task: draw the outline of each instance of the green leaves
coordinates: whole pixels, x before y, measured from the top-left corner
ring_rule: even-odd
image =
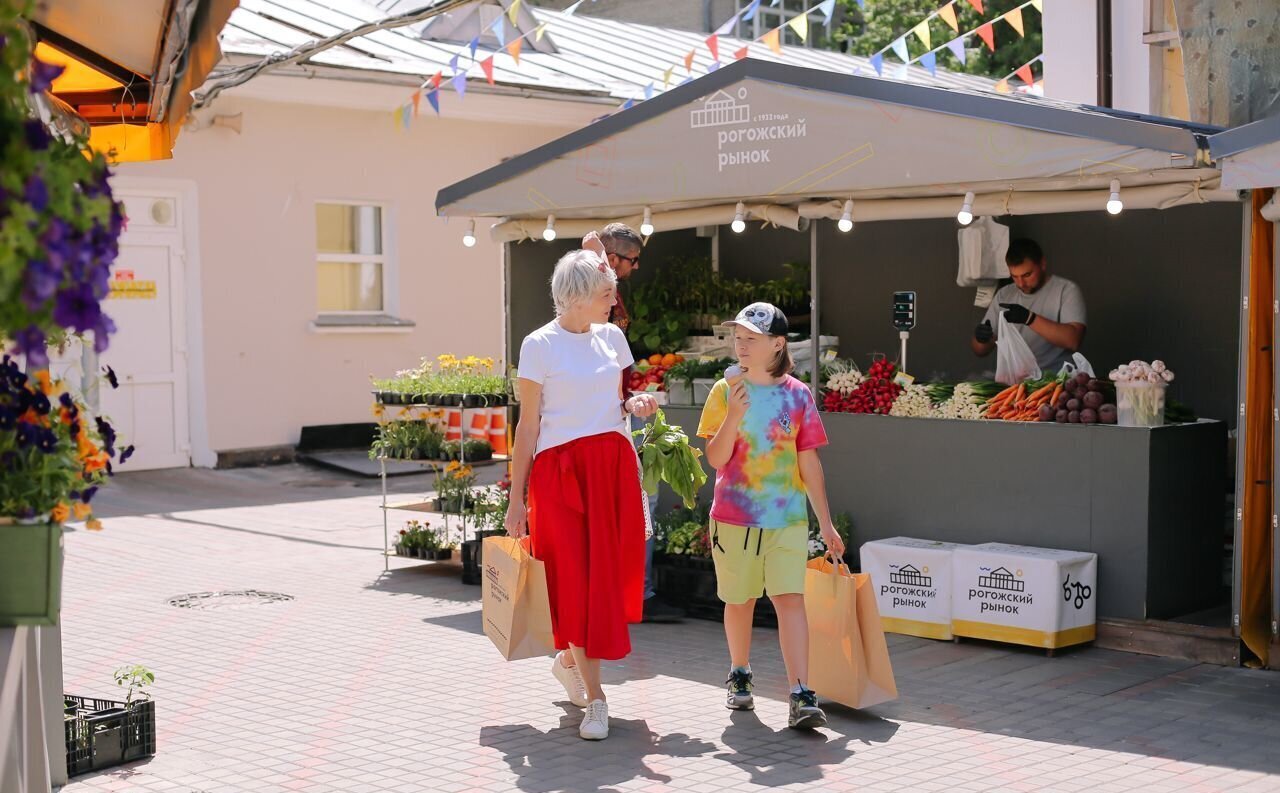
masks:
[[[659,481],[665,481],[682,500],[686,508],[693,509],[697,502],[697,494],[707,479],[707,475],[700,462],[701,452],[691,446],[681,427],[667,424],[663,411],[659,410],[650,424],[632,433],[641,439],[639,451],[643,472],[643,487],[649,495],[657,494]]]

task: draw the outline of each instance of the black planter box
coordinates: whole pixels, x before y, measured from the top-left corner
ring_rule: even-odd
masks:
[[[115,766],[155,755],[156,750],[155,704],[150,700],[135,701],[126,711],[125,703],[121,702],[65,695],[66,706],[64,723],[68,776],[74,776]]]
[[[717,595],[717,584],[713,563],[710,558],[676,554],[671,555],[655,553],[653,561],[654,588],[657,596],[670,604],[684,609],[690,617],[722,622],[724,605]],[[755,612],[754,625],[762,627],[776,627],[778,618],[767,595],[757,600]]]

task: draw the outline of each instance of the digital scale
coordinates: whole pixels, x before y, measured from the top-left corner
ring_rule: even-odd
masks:
[[[916,291],[898,291],[893,294],[893,326],[898,329],[901,343],[899,370],[903,372],[907,372],[907,349],[910,332],[916,326]]]

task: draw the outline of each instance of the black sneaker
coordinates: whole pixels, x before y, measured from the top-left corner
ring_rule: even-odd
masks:
[[[801,693],[792,693],[790,697],[790,707],[788,727],[798,729],[814,729],[826,725],[827,719],[822,709],[818,707],[816,693],[807,689],[802,689]]]
[[[644,601],[643,608],[643,623],[672,623],[681,622],[685,616],[684,610],[665,604],[655,596]]]
[[[740,669],[734,669],[730,673],[726,681],[727,694],[726,699],[726,707],[732,710],[754,710],[752,672]]]

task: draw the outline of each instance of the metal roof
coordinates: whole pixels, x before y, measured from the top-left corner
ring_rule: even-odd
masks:
[[[442,189],[437,196],[438,212],[454,203],[654,119],[681,110],[694,101],[745,80],[755,80],[790,88],[817,92],[934,113],[1150,151],[1168,153],[1187,167],[1200,165],[1206,137],[1215,128],[1032,97],[994,94],[990,92],[911,85],[888,80],[826,72],[792,65],[748,59],[730,65],[623,112],[611,116]]]
[[[688,78],[683,59],[691,49],[695,52],[692,77],[705,76],[712,65],[705,34],[577,15],[540,8],[527,8],[537,21],[547,23],[546,37],[553,41],[555,52],[523,51],[518,68],[508,53],[482,45],[473,61],[465,44],[421,39],[425,23],[363,36],[314,56],[309,62],[317,65],[426,78],[442,70],[446,79],[453,77],[448,63],[460,50],[465,52],[460,62],[476,91],[488,88],[479,61],[496,52],[493,79],[501,86],[547,90],[619,100],[643,98],[645,87],[652,84],[655,96],[663,93],[663,72],[674,66],[671,88]],[[223,30],[221,46],[227,55],[267,56],[286,51],[313,39],[326,37],[387,16],[388,11],[368,0],[243,0]],[[726,62],[743,46],[750,45],[749,61],[789,64],[839,74],[876,74],[867,58],[818,49],[785,46],[780,56],[761,43],[721,35],[718,50]],[[885,66],[885,73],[903,83],[987,92],[994,91],[995,80],[938,69],[935,76],[920,66]]]
[[[1210,152],[1215,160],[1234,155],[1256,147],[1280,141],[1280,113],[1260,120],[1214,134],[1209,139]]]

